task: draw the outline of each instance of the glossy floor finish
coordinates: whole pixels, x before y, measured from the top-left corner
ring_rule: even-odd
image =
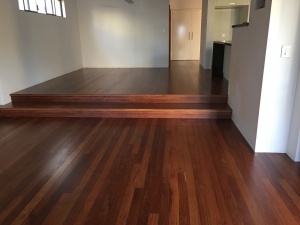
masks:
[[[0,121],[0,224],[29,224],[72,225],[79,224],[124,225],[225,225],[239,224],[266,225],[293,225],[300,224],[300,164],[292,162],[285,154],[254,154],[231,121],[227,120],[124,119],[24,119],[7,118]]]
[[[155,95],[164,94],[191,95],[227,95],[227,90],[228,82],[223,77],[212,77],[210,70],[205,70],[200,66],[199,61],[175,61],[171,63],[170,68],[146,68],[120,69],[114,68],[100,69],[88,68],[79,70],[62,76],[43,83],[18,92],[15,94],[103,94],[151,94]]]

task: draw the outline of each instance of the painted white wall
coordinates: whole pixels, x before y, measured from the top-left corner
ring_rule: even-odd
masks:
[[[250,4],[246,6],[243,6],[239,7],[239,14],[240,12],[239,19],[239,24],[241,24],[245,22],[249,22],[249,18],[250,14],[249,16],[250,8]]]
[[[214,33],[213,40],[216,41],[231,41],[232,39],[232,29],[233,31],[232,25],[234,25],[239,24],[240,12],[239,8],[228,8],[226,9],[215,9],[214,13],[214,20],[213,35]]]
[[[230,0],[202,0],[202,19],[201,40],[201,58],[200,62],[201,66],[205,69],[211,69],[212,61],[213,44],[214,36],[215,12],[215,8],[216,6],[221,7],[227,7],[229,6],[229,2],[233,2]],[[250,5],[250,0],[236,0],[237,5]],[[254,1],[252,1],[252,4],[254,4]]]
[[[296,95],[294,103],[293,115],[291,125],[291,129],[290,129],[288,146],[287,151],[288,155],[294,160],[300,162],[300,74],[299,72],[298,81]]]
[[[11,101],[9,94],[53,78],[60,75],[76,70],[82,67],[82,63],[77,16],[76,2],[72,0],[65,0],[66,8],[67,18],[58,17],[20,11],[19,12],[18,1],[4,0],[0,0],[0,24],[1,30],[0,41],[1,45],[0,58],[0,83],[2,84],[3,98],[0,103],[5,104]]]
[[[235,28],[233,34],[229,83],[229,103],[233,110],[233,120],[253,149],[257,152],[267,152],[286,153],[288,148],[288,154],[295,160],[299,160],[298,152],[300,147],[299,134],[299,116],[300,112],[298,92],[295,99],[297,84],[297,80],[299,76],[300,46],[300,26],[298,22],[300,18],[300,2],[297,0],[291,0],[288,5],[284,0],[279,0],[275,1],[267,0],[265,8],[256,11],[252,1],[249,27]],[[282,45],[292,45],[292,52],[290,58],[280,58]]]
[[[265,8],[258,10],[254,8],[255,1],[251,1],[250,24],[248,27],[233,28],[233,35],[231,51],[231,57],[229,81],[229,97],[228,102],[233,110],[233,114],[232,119],[252,148],[255,149],[260,101],[265,58],[266,48],[267,43],[271,5],[271,0],[268,0]]]
[[[201,9],[202,7],[202,0],[183,0],[185,1],[181,0],[170,0],[170,7],[172,10],[177,9]]]
[[[299,75],[300,49],[300,27],[299,23],[300,19],[300,0],[289,0],[288,4],[283,0],[272,1],[272,4],[268,41],[266,53],[265,66],[262,87],[262,91],[258,124],[256,147],[255,152],[273,152],[286,153],[295,96],[297,84],[297,80]],[[291,58],[280,58],[282,45],[292,45]]]
[[[4,97],[4,93],[2,88],[2,84],[0,81],[0,105],[4,105],[5,104]],[[1,67],[0,70],[1,72]]]
[[[77,0],[78,11],[80,32],[83,61],[83,67],[105,67],[109,68],[118,67],[168,67],[169,61],[169,0],[144,0],[134,1],[134,4],[129,4],[122,0]]]
[[[201,33],[201,42],[200,53],[201,57],[200,58],[200,62],[201,66],[205,69],[211,69],[212,63],[213,42],[213,31],[214,19],[215,1],[217,0],[203,0],[202,3],[202,12]]]
[[[231,46],[229,45],[225,45],[224,54],[223,70],[223,75],[225,79],[229,80],[230,65],[231,55]]]

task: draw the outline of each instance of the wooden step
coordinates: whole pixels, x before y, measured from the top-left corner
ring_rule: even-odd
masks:
[[[185,103],[192,103],[196,104],[205,103],[227,103],[227,95],[102,95],[80,94],[11,94],[12,102],[16,103],[19,102],[44,102],[49,103],[53,102],[60,103],[66,102],[87,103]]]
[[[231,119],[232,109],[226,104],[205,103],[199,104],[181,104],[171,103],[167,104],[155,103],[148,104],[118,103],[13,103],[0,107],[0,117],[80,117],[117,118],[182,118],[205,119]]]

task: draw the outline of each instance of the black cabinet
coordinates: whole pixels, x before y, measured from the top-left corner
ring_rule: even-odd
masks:
[[[212,75],[214,76],[218,76],[222,77],[223,75],[223,69],[224,57],[225,43],[219,42],[214,42],[213,47],[213,51],[212,68]]]

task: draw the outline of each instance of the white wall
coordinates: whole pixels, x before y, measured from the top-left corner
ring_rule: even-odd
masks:
[[[300,74],[299,72],[296,96],[294,102],[294,106],[293,115],[292,119],[290,132],[289,135],[288,150],[287,152],[290,157],[294,160],[300,162]]]
[[[230,65],[231,53],[231,46],[229,45],[225,45],[224,53],[223,70],[223,75],[226,80],[229,80]]]
[[[200,62],[201,66],[205,69],[211,69],[212,62],[213,42],[214,38],[215,12],[215,7],[218,6],[222,7],[226,7],[230,6],[229,3],[233,1],[229,0],[202,0],[202,19],[201,40],[201,58]],[[250,0],[236,0],[237,5],[241,5],[245,6],[250,4]],[[254,1],[251,2],[254,3]]]
[[[3,87],[2,89],[2,84],[0,81],[0,105],[4,105],[5,103],[4,96]],[[1,72],[1,67],[0,70]]]
[[[241,24],[245,22],[249,22],[249,16],[250,8],[250,4],[246,6],[243,6],[239,7],[239,24]]]
[[[289,0],[288,5],[285,0],[272,1],[272,5],[269,32],[264,71],[258,126],[256,146],[256,152],[278,152],[285,153],[287,149],[288,138],[289,134],[295,96],[297,81],[299,74],[300,50],[300,27],[299,23],[300,19],[300,0]],[[292,45],[292,53],[290,58],[280,58],[282,45]]]
[[[233,37],[231,51],[231,57],[229,81],[229,97],[228,101],[233,110],[233,114],[232,119],[248,142],[253,149],[255,149],[258,119],[262,82],[264,71],[264,67],[266,48],[268,36],[269,22],[271,6],[271,0],[268,0],[264,9],[256,10],[254,6],[255,1],[251,1],[250,24],[248,27],[233,28]]]
[[[124,67],[168,67],[169,61],[169,0],[144,0],[134,1],[134,4],[129,4],[122,0],[77,0],[80,32],[83,60],[83,67]]]
[[[288,153],[293,159],[299,160],[299,150],[300,146],[299,133],[300,124],[299,89],[296,96],[297,81],[299,76],[300,46],[300,26],[298,22],[300,18],[300,2],[297,0],[290,0],[288,5],[284,0],[279,0],[275,1],[267,0],[265,8],[256,11],[252,1],[249,27],[239,28],[234,28],[233,35],[229,83],[229,103],[233,110],[233,120],[253,149],[257,152],[265,152]],[[292,45],[291,58],[280,58],[282,45]]]
[[[201,9],[202,7],[202,0],[183,0],[185,1],[181,0],[170,0],[170,7],[172,10],[175,9]]]
[[[56,17],[27,12],[19,11],[18,6],[18,1],[6,0],[0,0],[0,24],[1,30],[0,41],[1,45],[0,56],[0,84],[2,84],[3,98],[0,92],[0,98],[1,104],[5,104],[11,101],[9,94],[69,72],[73,71],[82,67],[82,62],[79,35],[77,12],[75,0],[65,0],[67,18]]]
[[[200,62],[201,66],[205,69],[211,69],[212,62],[213,42],[213,31],[214,19],[215,1],[217,0],[203,0],[202,3],[202,11],[201,38],[201,42],[200,53],[201,57],[200,58]]]
[[[214,32],[213,40],[216,41],[225,41],[223,40],[230,42],[232,41],[232,30],[233,32],[232,26],[235,25],[243,23],[248,21],[248,13],[249,7],[247,6],[242,6],[238,7],[222,8],[217,8],[215,9],[214,20],[213,32]],[[225,35],[225,37],[222,36]]]
[[[229,8],[225,9],[215,9],[214,20],[213,35],[214,33],[213,40],[216,41],[232,41],[232,25],[234,25],[239,24],[239,20],[240,12],[239,8]],[[222,36],[224,35],[225,37]]]

